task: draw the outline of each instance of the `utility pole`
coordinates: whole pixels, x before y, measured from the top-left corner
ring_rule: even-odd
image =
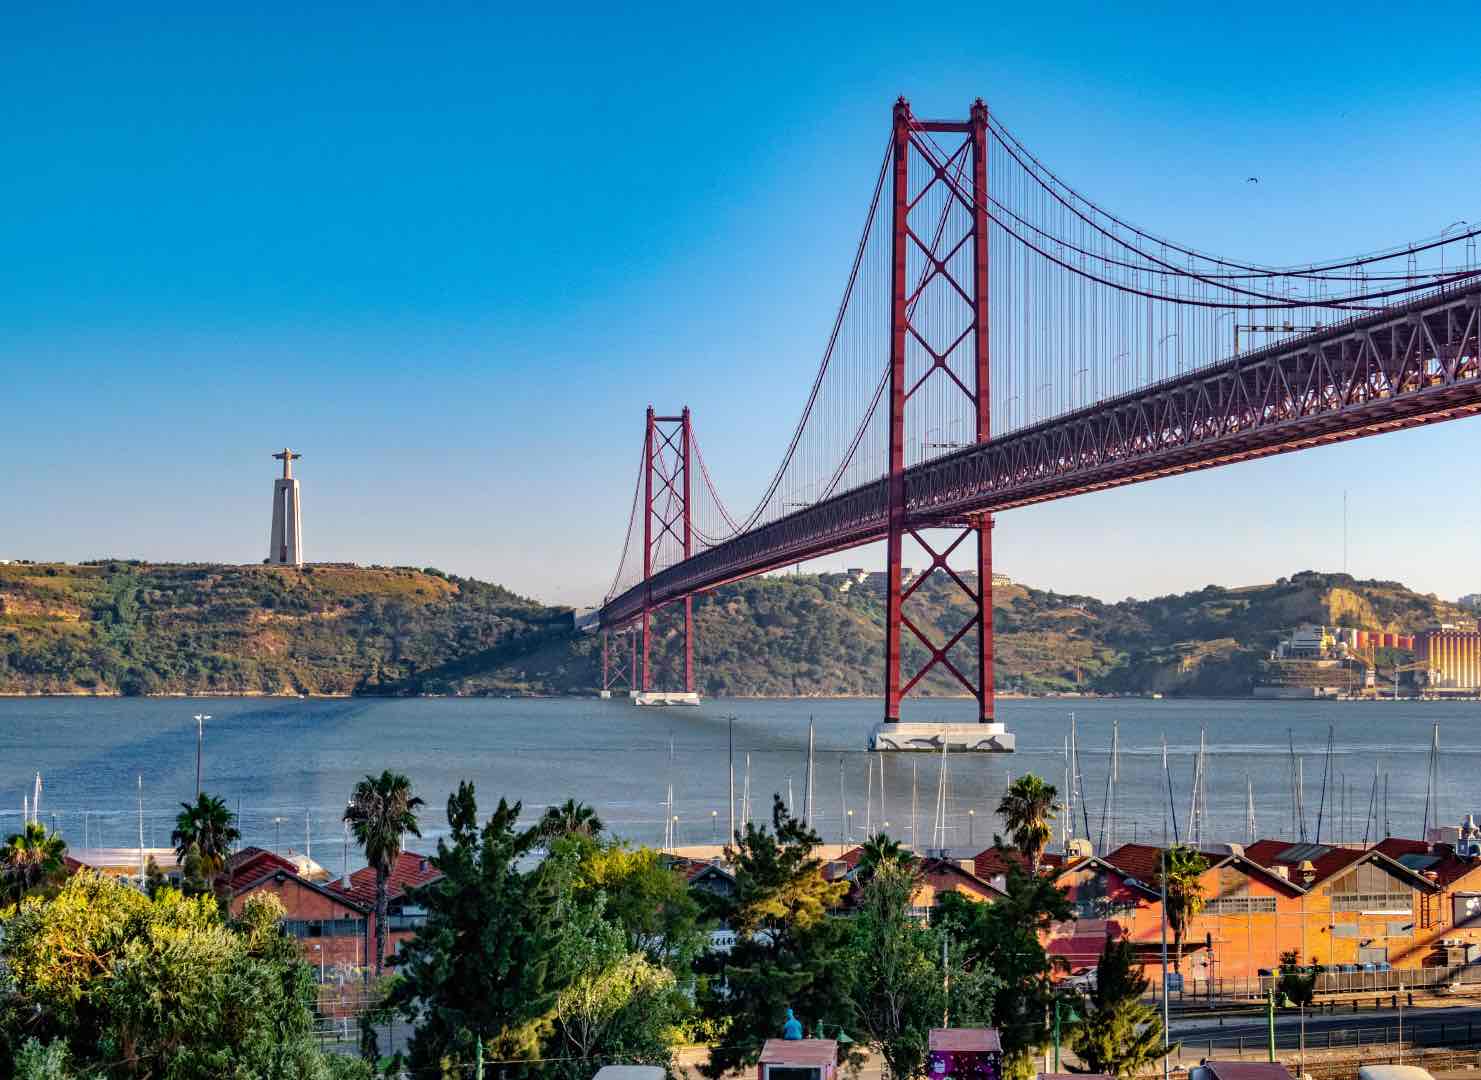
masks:
[[[1162,1059],[1164,1080],[1168,1080],[1169,1074],[1168,1055],[1170,1051],[1169,1035],[1170,1013],[1168,997],[1167,964],[1167,934],[1166,847],[1159,849],[1160,876],[1161,950],[1162,1011],[1162,1025],[1164,1048]]]
[[[1276,1059],[1275,995],[1275,988],[1273,981],[1268,993],[1267,1003],[1268,1061],[1273,1063]]]
[[[144,887],[146,872],[144,846],[144,827],[142,793],[142,774],[139,774],[137,779],[138,797],[138,842],[139,864],[139,879],[141,891]]]
[[[734,750],[734,726],[735,718],[733,714],[729,717],[729,830],[727,842],[727,846],[734,843],[736,834],[735,809],[735,773]],[[789,805],[789,812],[795,813],[795,808]]]

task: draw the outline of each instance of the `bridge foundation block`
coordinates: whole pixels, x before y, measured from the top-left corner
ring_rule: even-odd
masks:
[[[874,751],[901,751],[940,752],[944,743],[948,752],[974,752],[1011,753],[1015,751],[1015,737],[1001,722],[953,723],[911,722],[886,722],[877,726],[871,736],[869,748]]]

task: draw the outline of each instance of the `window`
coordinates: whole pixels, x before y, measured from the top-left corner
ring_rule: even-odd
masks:
[[[286,935],[300,939],[310,939],[324,937],[358,936],[361,932],[362,923],[360,919],[348,918],[321,920],[284,919],[281,924]]]
[[[1204,914],[1227,915],[1261,913],[1273,913],[1277,911],[1276,898],[1265,896],[1232,896],[1228,897],[1218,897],[1208,900],[1204,907]]]
[[[1333,912],[1387,912],[1408,914],[1412,909],[1412,892],[1388,873],[1372,863],[1367,863],[1339,877],[1329,888]]]

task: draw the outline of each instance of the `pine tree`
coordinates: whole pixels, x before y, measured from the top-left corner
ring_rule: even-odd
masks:
[[[394,962],[403,974],[393,985],[386,1003],[417,1026],[408,1046],[413,1074],[434,1073],[447,1062],[473,1063],[478,1040],[484,1042],[485,1056],[509,1062],[538,1057],[541,1038],[548,1034],[562,978],[552,964],[560,933],[555,924],[564,877],[552,874],[545,865],[521,873],[517,863],[541,842],[533,830],[515,831],[521,807],[502,801],[481,831],[473,786],[465,781],[448,801],[449,839],[440,839],[431,863],[444,876],[408,892],[408,898],[428,911],[424,928],[400,950]]]
[[[1129,940],[1107,940],[1097,970],[1096,986],[1089,996],[1089,1013],[1070,1031],[1069,1046],[1079,1060],[1079,1066],[1069,1066],[1073,1072],[1100,1073],[1129,1078],[1164,1056],[1162,1025],[1156,1009],[1142,1002],[1149,982],[1135,964],[1133,950]]]
[[[724,989],[710,992],[703,1004],[710,1018],[729,1023],[723,1040],[711,1048],[709,1061],[701,1070],[706,1076],[718,1077],[757,1061],[764,1039],[780,1036],[789,1006],[811,1031],[821,1024],[839,1026],[849,1015],[843,995],[847,979],[846,925],[828,914],[846,893],[846,882],[828,882],[823,875],[823,860],[814,854],[821,842],[817,834],[790,814],[780,796],[774,798],[772,829],[748,823],[730,855],[736,878],[736,895],[724,903],[720,915],[738,934],[723,971]]]

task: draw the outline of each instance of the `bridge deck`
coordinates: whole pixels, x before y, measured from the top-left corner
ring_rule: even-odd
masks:
[[[910,524],[922,527],[1107,488],[1481,413],[1481,365],[1478,361],[1478,311],[1481,288],[1470,282],[1220,362],[912,467],[904,475]],[[600,610],[603,627],[621,626],[649,607],[812,557],[880,540],[887,529],[887,479],[883,477],[740,535],[664,569],[610,601]]]

